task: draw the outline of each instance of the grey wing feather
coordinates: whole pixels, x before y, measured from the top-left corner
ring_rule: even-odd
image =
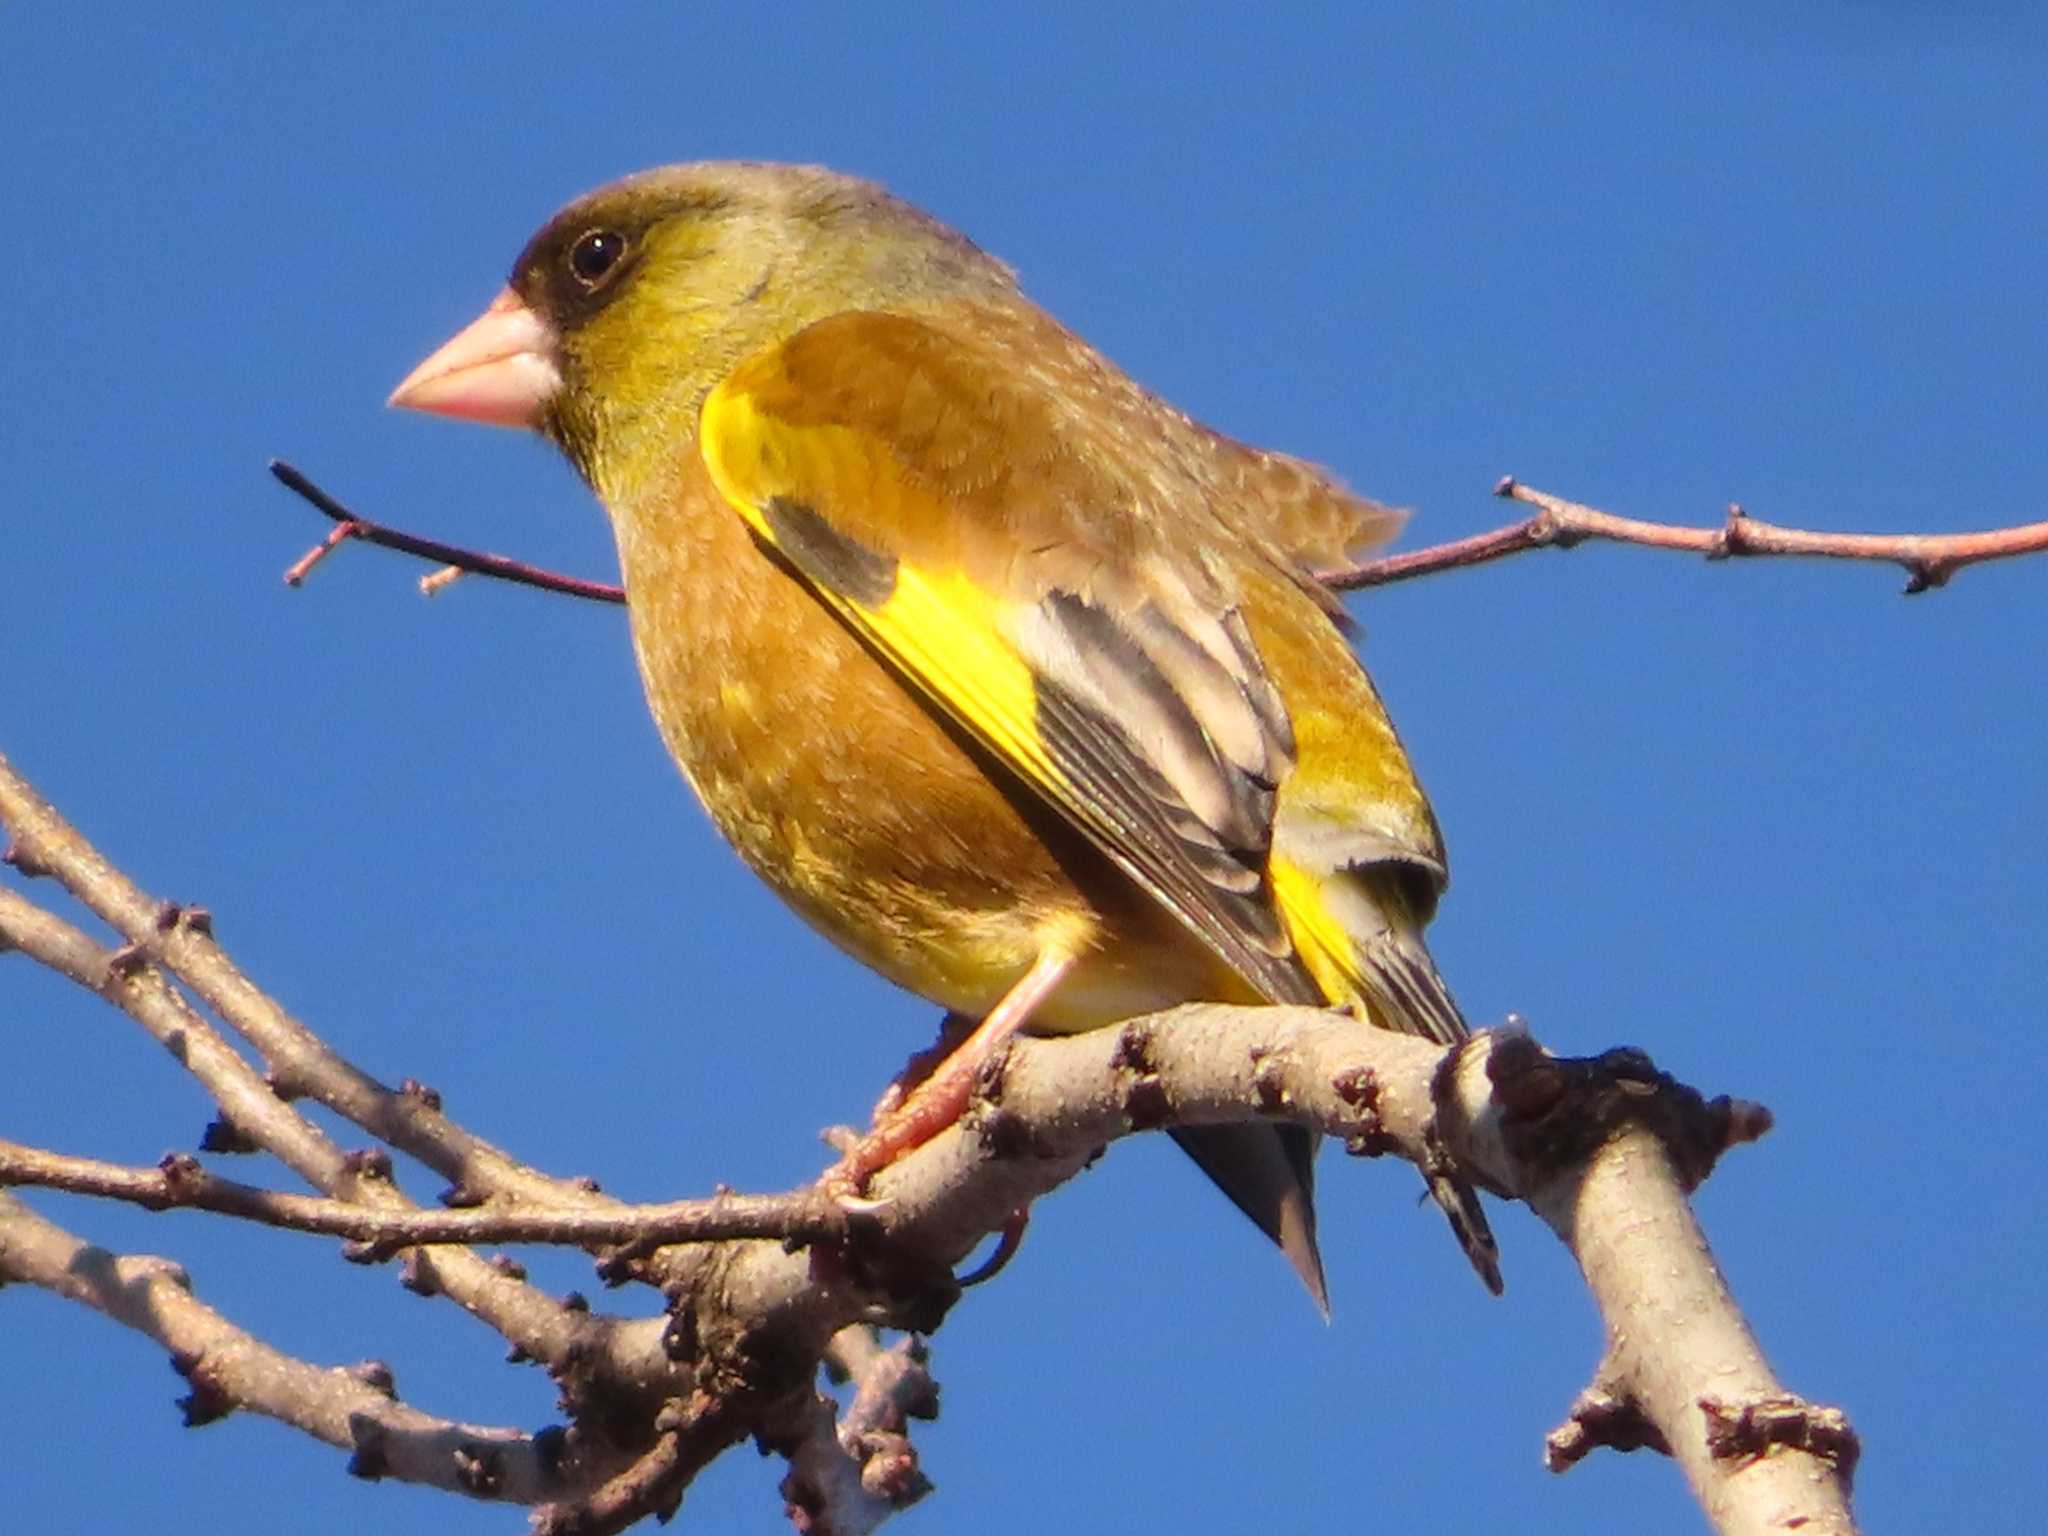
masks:
[[[1179,621],[1152,597],[1115,610],[1068,590],[1054,590],[1014,621],[1010,637],[1036,674],[1040,734],[1072,782],[1084,788],[1105,825],[1088,829],[1102,847],[1261,992],[1274,1001],[1317,1002],[1320,996],[1296,957],[1274,905],[1267,870],[1277,787],[1293,760],[1293,744],[1284,711],[1235,615]]]

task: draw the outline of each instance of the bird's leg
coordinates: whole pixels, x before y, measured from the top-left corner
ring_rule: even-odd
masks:
[[[873,1175],[955,1123],[963,1112],[982,1067],[1027,1020],[1067,973],[1076,957],[1068,951],[1050,949],[1042,953],[1026,973],[966,1037],[894,1106],[879,1116],[870,1130],[844,1152],[836,1165],[824,1177],[829,1188],[858,1196]]]
[[[949,1011],[942,1019],[937,1037],[932,1044],[912,1054],[903,1068],[878,1100],[872,1113],[872,1121],[879,1122],[895,1112],[910,1094],[949,1056],[959,1048],[975,1024],[974,1017]]]

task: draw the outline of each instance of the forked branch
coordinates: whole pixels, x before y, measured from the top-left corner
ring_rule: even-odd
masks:
[[[232,1141],[269,1151],[319,1192],[293,1197],[221,1178],[182,1155],[164,1169],[132,1169],[30,1148],[0,1148],[0,1183],[18,1181],[158,1205],[190,1204],[350,1236],[370,1259],[403,1252],[408,1286],[454,1299],[556,1378],[567,1424],[530,1434],[478,1428],[397,1405],[386,1376],[330,1372],[285,1358],[191,1301],[183,1277],[159,1260],[98,1258],[11,1197],[0,1195],[0,1277],[40,1285],[151,1332],[192,1380],[194,1423],[244,1406],[351,1448],[351,1469],[541,1505],[542,1530],[596,1534],[672,1511],[697,1470],[750,1435],[787,1456],[792,1517],[815,1536],[870,1530],[924,1489],[907,1422],[933,1406],[921,1356],[875,1349],[857,1324],[931,1331],[961,1294],[952,1267],[1122,1135],[1159,1126],[1289,1119],[1341,1139],[1351,1151],[1455,1168],[1499,1196],[1527,1201],[1574,1252],[1608,1323],[1609,1350],[1552,1458],[1563,1466],[1594,1444],[1668,1447],[1722,1533],[1847,1533],[1855,1439],[1837,1413],[1801,1402],[1776,1381],[1714,1266],[1685,1199],[1722,1153],[1768,1126],[1761,1110],[1672,1084],[1635,1052],[1561,1062],[1516,1030],[1481,1036],[1456,1053],[1316,1009],[1192,1007],[1069,1038],[1018,1040],[961,1122],[883,1171],[869,1205],[813,1230],[803,1201],[759,1208],[779,1236],[747,1239],[715,1225],[720,1201],[699,1202],[697,1240],[678,1244],[677,1207],[633,1208],[525,1166],[455,1125],[426,1090],[385,1088],[333,1053],[236,967],[203,920],[139,891],[0,759],[0,810],[18,872],[54,878],[115,931],[110,947],[13,890],[0,889],[0,950],[13,950],[109,1000],[166,1045],[218,1102]],[[621,1242],[599,1258],[605,1278],[661,1286],[667,1317],[637,1321],[539,1293],[510,1259],[488,1260],[460,1243],[487,1237]],[[403,1195],[389,1148],[451,1178],[459,1212],[424,1212]],[[289,1099],[309,1095],[383,1144],[343,1153]],[[843,1419],[818,1395],[817,1368],[832,1353],[861,1383]],[[265,1060],[267,1078],[226,1040],[230,1033]]]

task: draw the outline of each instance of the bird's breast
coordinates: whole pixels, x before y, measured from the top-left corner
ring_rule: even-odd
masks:
[[[721,833],[787,903],[834,942],[897,983],[958,1012],[984,1013],[1050,942],[1076,945],[1088,953],[1038,1023],[1077,1029],[1216,989],[1215,968],[1184,935],[1054,815],[1001,780],[1002,770],[977,755],[759,545],[696,465],[677,488],[614,514],[635,647],[651,709],[665,742]]]

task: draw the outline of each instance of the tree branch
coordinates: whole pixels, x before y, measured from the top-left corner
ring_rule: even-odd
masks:
[[[454,1182],[451,1203],[472,1203],[488,1194],[538,1198],[556,1206],[603,1205],[594,1186],[548,1178],[458,1127],[442,1113],[439,1094],[418,1085],[395,1091],[350,1064],[238,968],[215,941],[211,913],[149,897],[108,861],[0,756],[0,822],[13,836],[9,860],[53,878],[128,942],[107,961],[132,975],[158,964],[181,980],[264,1058],[270,1073],[262,1097],[276,1102],[307,1096]],[[245,1099],[239,1105],[223,1104],[230,1111],[259,1112],[262,1101]]]
[[[542,1439],[510,1429],[478,1427],[428,1415],[399,1403],[389,1369],[374,1361],[350,1368],[323,1369],[281,1353],[238,1328],[196,1298],[183,1268],[162,1258],[115,1255],[86,1243],[0,1192],[0,1279],[33,1284],[91,1308],[155,1341],[167,1351],[192,1390],[181,1403],[187,1425],[196,1428],[240,1407],[270,1417],[351,1453],[351,1471],[364,1477],[391,1476],[468,1495],[528,1504],[560,1495],[564,1485]]]
[[[1521,522],[1455,541],[1388,556],[1320,574],[1320,579],[1336,589],[1360,589],[1490,562],[1544,546],[1566,549],[1591,539],[1697,553],[1710,560],[1755,556],[1794,556],[1897,563],[1908,572],[1907,595],[1940,587],[1966,565],[2048,551],[2048,522],[1959,534],[1879,534],[1822,532],[1783,527],[1750,517],[1734,505],[1719,528],[1673,525],[1620,517],[1543,492],[1506,477],[1495,486],[1495,494],[1539,509]]]
[[[1503,1155],[1517,1169],[1516,1191],[1572,1250],[1605,1319],[1609,1345],[1589,1390],[1574,1406],[1570,1428],[1552,1435],[1546,1451],[1553,1470],[1564,1470],[1595,1444],[1663,1449],[1676,1458],[1717,1531],[1764,1534],[1797,1527],[1816,1536],[1845,1536],[1854,1529],[1848,1499],[1858,1446],[1840,1412],[1801,1403],[1779,1384],[1730,1292],[1686,1199],[1727,1146],[1762,1135],[1770,1119],[1759,1107],[1721,1099],[1710,1103],[1655,1071],[1639,1052],[1614,1052],[1590,1062],[1561,1062],[1543,1055],[1528,1038],[1508,1036],[1486,1061],[1490,1105],[1470,1100],[1478,1085],[1464,1080],[1473,1156],[1484,1162]],[[1756,1424],[1760,1415],[1782,1423],[1776,1435],[1730,1433],[1729,1422]]]
[[[728,1192],[705,1199],[653,1204],[619,1204],[599,1210],[530,1206],[444,1210],[383,1210],[348,1199],[309,1197],[256,1186],[216,1176],[188,1153],[170,1153],[153,1169],[58,1154],[0,1139],[0,1186],[32,1186],[123,1201],[155,1211],[186,1209],[229,1215],[282,1229],[353,1239],[365,1250],[351,1256],[378,1260],[410,1246],[518,1242],[584,1247],[620,1243],[662,1244],[760,1238],[805,1243],[842,1234],[847,1219],[818,1186],[786,1195],[744,1196]]]
[[[833,1400],[819,1393],[801,1403],[792,1423],[769,1441],[788,1458],[790,1469],[780,1488],[793,1520],[805,1536],[864,1536],[932,1491],[907,1432],[910,1418],[932,1420],[938,1416],[938,1389],[926,1367],[926,1349],[913,1335],[886,1349],[872,1328],[856,1325],[835,1335],[825,1355],[832,1377],[853,1384],[852,1402],[835,1420]]]
[[[358,516],[286,461],[273,458],[267,466],[274,477],[336,523],[332,531],[288,569],[283,578],[290,586],[301,586],[312,568],[350,538],[437,562],[442,569],[422,579],[422,591],[430,595],[446,585],[450,573],[474,573],[578,597],[617,604],[625,601],[622,587],[563,575],[513,559],[467,549],[408,533]]]
[[[154,902],[121,876],[0,759],[0,817],[16,838],[11,861],[25,873],[51,875],[129,939],[110,951],[14,892],[0,889],[0,944],[72,978],[141,1021],[216,1096],[233,1127],[299,1169],[327,1198],[286,1197],[206,1175],[184,1159],[154,1173],[23,1149],[11,1167],[23,1177],[151,1202],[183,1185],[237,1214],[281,1215],[389,1247],[492,1230],[479,1213],[419,1213],[391,1183],[388,1160],[341,1152],[274,1091],[280,1081],[343,1109],[396,1147],[451,1165],[468,1188],[492,1191],[521,1235],[554,1229],[572,1242],[631,1234],[604,1273],[663,1286],[667,1320],[615,1320],[539,1295],[510,1263],[490,1264],[466,1248],[410,1249],[423,1274],[556,1375],[573,1423],[551,1448],[564,1456],[541,1530],[603,1532],[671,1509],[699,1467],[752,1433],[790,1451],[792,1504],[819,1529],[866,1530],[903,1503],[922,1478],[885,1393],[834,1431],[841,1455],[826,1457],[815,1370],[848,1326],[869,1322],[929,1333],[961,1294],[952,1266],[1122,1135],[1167,1126],[1285,1118],[1339,1138],[1357,1155],[1396,1154],[1428,1170],[1455,1169],[1500,1196],[1527,1200],[1573,1250],[1608,1323],[1610,1348],[1553,1462],[1566,1465],[1592,1443],[1668,1445],[1721,1532],[1846,1531],[1855,1441],[1838,1414],[1801,1403],[1776,1382],[1714,1267],[1685,1199],[1727,1148],[1763,1133],[1769,1117],[1752,1105],[1700,1098],[1625,1050],[1587,1061],[1554,1060],[1517,1030],[1479,1037],[1456,1052],[1316,1009],[1194,1006],[1067,1038],[1019,1039],[987,1073],[962,1120],[878,1175],[870,1204],[804,1249],[763,1238],[669,1244],[677,1211],[710,1221],[718,1200],[630,1211],[572,1182],[547,1178],[453,1127],[424,1093],[394,1094],[340,1059],[237,971],[193,911]],[[164,978],[169,969],[272,1061],[268,1084]],[[0,1254],[34,1249],[41,1232],[19,1203],[0,1195]],[[446,1476],[448,1429],[410,1424],[432,1478]],[[510,1485],[494,1459],[468,1448],[468,1478],[496,1498]],[[368,1446],[351,1430],[358,1470],[397,1468],[381,1429]],[[7,1259],[18,1276],[69,1294],[51,1260]],[[229,1373],[205,1379],[223,1407],[256,1390]]]
[[[1494,495],[1538,508],[1529,518],[1481,534],[1317,573],[1318,580],[1337,590],[1356,590],[1479,565],[1538,548],[1568,549],[1591,539],[1696,553],[1710,560],[1760,556],[1811,557],[1898,564],[1908,572],[1907,595],[1938,588],[1966,565],[2048,551],[2048,521],[1959,534],[1880,534],[1815,531],[1783,527],[1750,517],[1734,504],[1719,527],[1675,525],[1621,517],[1526,486],[1505,476],[1494,487]],[[623,587],[554,573],[526,563],[425,538],[358,516],[286,461],[273,459],[268,468],[279,481],[337,523],[333,531],[285,571],[286,583],[299,586],[317,563],[350,537],[440,563],[440,569],[421,580],[422,590],[431,595],[460,573],[473,573],[593,600],[624,603]]]
[[[111,951],[14,892],[0,888],[0,946],[13,948],[111,1002],[141,1025],[212,1094],[231,1124],[323,1192],[389,1212],[417,1210],[391,1181],[389,1162],[346,1153],[284,1101],[132,946]],[[466,1250],[449,1248],[416,1260],[407,1272],[407,1283],[423,1294],[444,1294],[487,1322],[530,1357],[554,1361],[575,1346],[588,1348],[588,1324],[553,1299]],[[0,757],[0,819],[17,837],[17,851],[31,844],[30,826],[45,832],[54,815]],[[104,861],[67,826],[65,837],[35,839],[32,863],[98,890],[92,870]]]

